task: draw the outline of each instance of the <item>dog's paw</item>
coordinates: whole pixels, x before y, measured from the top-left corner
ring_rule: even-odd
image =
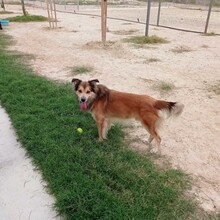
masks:
[[[142,143],[146,145],[149,145],[150,147],[150,143],[148,141],[144,140],[142,140]]]
[[[103,140],[103,138],[99,138],[99,142],[102,142]]]
[[[160,150],[158,148],[154,147],[155,148],[152,148],[148,151],[151,153],[160,153]]]

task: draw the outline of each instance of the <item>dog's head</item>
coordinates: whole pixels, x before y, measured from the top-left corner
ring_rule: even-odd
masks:
[[[87,110],[90,105],[97,97],[97,96],[99,89],[97,85],[98,82],[99,84],[99,80],[96,79],[88,81],[82,81],[78,79],[73,78],[72,81],[72,82],[74,85],[75,92],[78,97],[80,104],[80,109],[83,110]]]

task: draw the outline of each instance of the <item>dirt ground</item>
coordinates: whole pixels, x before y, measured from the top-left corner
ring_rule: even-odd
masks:
[[[150,26],[150,35],[154,34],[167,39],[170,43],[140,47],[125,42],[121,40],[130,36],[126,34],[139,35],[144,35],[144,25],[124,21],[108,20],[108,27],[107,40],[111,41],[105,49],[99,43],[101,35],[100,30],[100,17],[73,14],[58,13],[58,30],[48,30],[48,23],[12,23],[3,31],[16,39],[16,44],[11,46],[10,50],[16,50],[26,53],[33,54],[35,58],[30,61],[36,73],[58,81],[70,82],[73,77],[78,77],[85,80],[93,78],[97,78],[108,87],[122,91],[149,95],[159,99],[182,102],[186,106],[179,120],[165,123],[164,128],[161,132],[162,139],[161,154],[166,157],[174,168],[180,168],[193,177],[193,186],[192,191],[202,208],[208,211],[220,211],[220,96],[214,88],[220,84],[220,36],[206,36],[199,34],[178,31]],[[202,31],[207,12],[200,10],[190,10],[167,7],[163,10],[164,21],[175,26],[182,22],[181,28],[188,27]],[[143,143],[147,140],[148,135],[142,126],[136,122],[132,122],[129,127],[129,137],[133,139],[132,147],[143,153],[147,152],[148,146]],[[137,7],[128,9],[109,9],[109,15],[120,16],[126,18],[130,16],[139,18],[144,21],[146,13],[146,8]],[[209,32],[220,33],[220,25],[219,12],[212,12]],[[70,71],[73,66],[92,66],[93,72],[85,74],[75,75]],[[176,86],[170,92],[160,91],[159,86],[161,82],[167,82]],[[27,7],[29,14],[38,14],[46,16],[46,10],[32,7]],[[6,5],[8,11],[21,12],[20,6]],[[99,9],[82,9],[87,13],[101,14]],[[152,9],[152,14],[156,13],[156,9]],[[185,16],[189,14],[192,18]]]

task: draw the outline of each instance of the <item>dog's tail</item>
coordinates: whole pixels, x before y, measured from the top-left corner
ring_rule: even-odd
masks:
[[[184,108],[184,105],[182,103],[174,102],[170,102],[159,100],[157,100],[154,105],[155,108],[161,111],[159,112],[163,114],[159,116],[163,117],[165,116],[161,116],[163,115],[164,112],[167,118],[171,117],[175,117],[179,116],[182,112]]]

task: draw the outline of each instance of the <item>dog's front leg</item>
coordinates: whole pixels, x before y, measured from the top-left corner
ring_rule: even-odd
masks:
[[[102,140],[106,137],[103,137],[104,130],[105,124],[105,118],[104,117],[99,115],[98,117],[96,114],[95,118],[98,130],[99,137],[99,141],[104,141]]]

